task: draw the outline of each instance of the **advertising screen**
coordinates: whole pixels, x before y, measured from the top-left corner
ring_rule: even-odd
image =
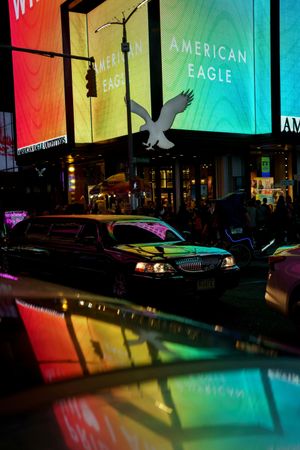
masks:
[[[248,134],[270,133],[271,129],[270,64],[270,9],[268,0],[191,0],[160,0],[163,85],[163,97],[164,103],[184,91],[193,91],[194,99],[183,113],[177,114],[172,128],[187,130]]]
[[[72,68],[73,105],[74,117],[74,137],[76,143],[88,143],[93,141],[92,133],[91,112],[90,103],[91,105],[91,99],[86,95],[87,91],[86,87],[87,81],[85,77],[89,66],[88,62],[75,59],[71,60]],[[89,57],[87,34],[87,22],[85,14],[74,13],[70,12],[69,17],[71,51],[72,55],[79,55]],[[96,97],[93,101],[97,100]]]
[[[52,58],[30,53],[18,51],[13,51],[13,64],[16,119],[17,145],[17,154],[20,155],[44,149],[48,149],[66,143],[66,130],[63,63],[63,58]],[[12,45],[21,48],[62,53],[62,40],[60,6],[64,0],[41,1],[37,0],[9,0],[9,7]]]
[[[122,12],[126,19],[137,4],[137,0],[108,0],[87,14],[88,26],[88,46],[90,56],[94,56],[95,60],[97,87],[97,98],[92,98],[91,102],[93,137],[93,141],[101,141],[127,134],[127,118],[125,98],[125,74],[123,54],[121,50],[121,44],[123,33],[123,25],[112,25],[101,30],[97,33],[94,32],[98,27],[108,22],[122,21]],[[130,44],[130,51],[128,56],[129,64],[129,81],[131,98],[143,106],[151,116],[150,103],[150,82],[148,29],[148,21],[147,4],[135,11],[126,24],[127,40]],[[132,115],[132,126],[133,132],[137,132],[144,121],[136,115]],[[76,123],[76,127],[83,126],[83,123]],[[80,114],[77,119],[81,121]]]
[[[300,3],[289,0],[280,0],[280,84],[281,96],[280,100],[281,104],[281,132],[300,133],[300,115],[299,92],[300,61],[299,57],[300,49],[300,32],[299,25]]]

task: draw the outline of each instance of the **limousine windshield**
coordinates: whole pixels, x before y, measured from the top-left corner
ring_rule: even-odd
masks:
[[[151,243],[174,242],[183,242],[184,238],[174,230],[164,223],[140,221],[137,222],[131,221],[129,222],[115,222],[108,225],[108,230],[111,238],[118,244],[130,244]]]

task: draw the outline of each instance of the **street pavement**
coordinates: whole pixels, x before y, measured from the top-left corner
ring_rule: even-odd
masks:
[[[281,343],[290,346],[300,347],[300,335],[290,320],[279,313],[267,307],[264,298],[268,272],[268,264],[267,260],[255,260],[246,268],[241,271],[241,279],[239,284],[236,288],[226,292],[220,301],[215,304],[208,305],[200,299],[199,303],[193,310],[188,312],[191,318],[215,325],[218,325],[242,333]]]

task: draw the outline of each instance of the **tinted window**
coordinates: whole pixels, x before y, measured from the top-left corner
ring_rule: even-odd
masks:
[[[112,225],[111,233],[114,238],[118,243],[123,244],[154,243],[176,241],[184,240],[178,236],[167,224],[156,222],[120,222]]]
[[[79,240],[82,242],[91,243],[96,243],[98,238],[98,236],[97,227],[95,223],[89,222],[84,225],[82,230],[81,231],[79,236]]]
[[[50,227],[50,223],[40,222],[35,222],[31,223],[27,232],[27,237],[30,238],[46,238],[49,232]]]
[[[25,234],[29,224],[30,223],[26,220],[27,221],[22,221],[18,223],[10,230],[9,235],[10,238],[13,239],[21,237],[24,237]]]
[[[63,238],[65,240],[74,240],[78,234],[80,230],[81,226],[79,223],[71,222],[62,222],[58,223],[54,223],[51,228],[50,232],[50,236],[53,237]]]

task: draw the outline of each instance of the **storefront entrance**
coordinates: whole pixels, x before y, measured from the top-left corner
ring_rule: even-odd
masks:
[[[183,200],[188,208],[192,209],[203,200],[211,200],[215,198],[214,179],[214,166],[213,162],[199,162],[191,163],[175,161],[172,165],[156,167],[150,168],[151,184],[151,201],[156,204],[167,205],[171,209],[173,213],[178,211],[180,204]]]
[[[290,196],[293,200],[293,186],[294,182],[293,178],[292,161],[292,153],[286,145],[285,147],[277,150],[267,152],[255,151],[250,154],[250,169],[251,191],[251,197],[261,201],[263,198],[267,198],[267,202],[272,206],[275,206],[280,195],[285,197]]]

